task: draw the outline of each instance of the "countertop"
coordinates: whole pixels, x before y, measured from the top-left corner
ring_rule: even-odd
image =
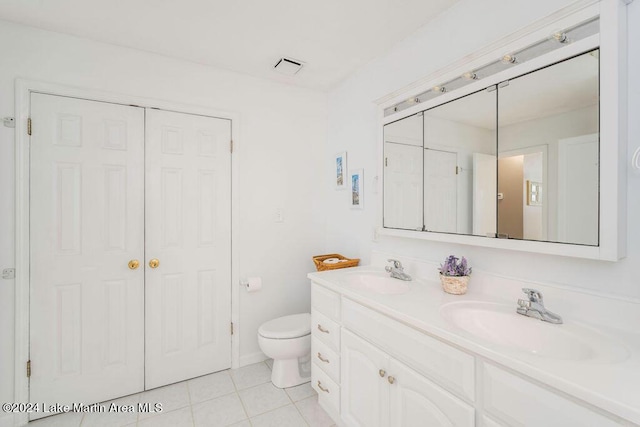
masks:
[[[508,296],[501,297],[485,290],[473,289],[472,285],[466,295],[451,295],[443,292],[439,282],[421,279],[405,282],[409,287],[409,291],[402,294],[378,294],[348,286],[348,276],[360,272],[383,273],[383,269],[378,267],[362,266],[358,267],[307,274],[309,279],[352,300],[402,322],[420,331],[447,341],[462,349],[509,368],[634,423],[640,424],[640,334],[637,329],[639,325],[632,325],[628,330],[593,324],[583,320],[565,319],[564,325],[542,324],[546,328],[570,328],[575,325],[596,331],[606,336],[619,350],[623,348],[623,355],[613,362],[592,360],[565,360],[541,356],[521,350],[498,345],[475,336],[451,324],[441,313],[441,308],[448,303],[467,301],[496,303],[513,306],[513,316],[520,316],[515,313],[516,301]]]

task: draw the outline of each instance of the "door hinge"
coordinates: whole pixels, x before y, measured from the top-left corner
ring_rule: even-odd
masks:
[[[230,324],[230,330],[232,336],[234,333],[234,325],[232,321]]]
[[[234,144],[233,140],[230,140],[230,153],[233,153],[234,148]]]
[[[31,376],[31,362],[32,361],[28,360],[26,366],[26,376],[29,377]]]
[[[32,120],[33,119],[29,118],[27,120],[27,133],[30,137],[32,134]]]
[[[458,175],[459,173],[459,166],[456,166],[455,170],[455,174]]]
[[[385,157],[385,167],[388,167],[388,158]]]

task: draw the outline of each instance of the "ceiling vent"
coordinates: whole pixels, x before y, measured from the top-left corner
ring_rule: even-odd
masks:
[[[300,71],[303,66],[303,62],[288,58],[280,58],[274,66],[274,70],[282,74],[292,76],[296,74]]]

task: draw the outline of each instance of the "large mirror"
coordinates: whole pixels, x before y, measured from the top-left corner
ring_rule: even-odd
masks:
[[[470,235],[555,242],[597,246],[599,230],[599,49],[574,57],[385,125],[384,130],[384,227]]]
[[[599,168],[599,50],[595,50],[511,80],[499,89],[498,190],[498,234],[516,239],[548,241],[598,246]]]
[[[496,113],[497,101],[495,86],[431,109],[423,112],[424,124],[424,230],[429,231],[463,234],[485,235],[496,232]]]

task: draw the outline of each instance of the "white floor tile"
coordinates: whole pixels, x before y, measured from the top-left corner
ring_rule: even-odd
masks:
[[[296,402],[307,398],[317,394],[316,393],[311,386],[309,382],[293,387],[284,389],[293,402]]]
[[[266,383],[271,381],[271,371],[265,363],[261,362],[237,369],[229,371],[237,389],[240,390],[246,389],[254,386]]]
[[[311,427],[329,427],[335,424],[331,418],[320,406],[317,401],[317,396],[313,396],[308,398],[295,403],[295,404],[304,418]]]
[[[147,419],[143,420],[138,423],[138,427],[193,427],[193,420],[190,406],[170,412],[163,413]]]
[[[291,403],[291,401],[283,390],[276,388],[271,382],[248,389],[239,392],[240,397],[249,416],[251,417],[273,410]]]
[[[234,392],[235,388],[228,371],[220,372],[193,379],[187,382],[190,396],[191,403],[193,404],[212,399]]]
[[[116,412],[116,411],[100,413],[98,412],[86,413],[81,424],[83,427],[87,426],[106,427],[122,427],[136,422],[138,418],[138,409],[137,405],[140,400],[140,394],[136,394],[101,403],[107,411],[110,409],[112,403],[119,407],[124,406],[134,406],[134,412]]]
[[[293,404],[268,412],[250,419],[253,427],[307,427],[307,424]]]
[[[155,416],[173,411],[177,409],[182,408],[190,404],[189,396],[186,382],[182,382],[147,391],[141,394],[140,403],[150,403],[152,408],[154,404],[158,403],[162,404],[162,412],[157,412],[139,413],[139,420],[147,418],[151,416]]]
[[[247,415],[236,392],[234,392],[228,395],[196,404],[192,406],[192,410],[194,419],[194,423],[196,427],[201,427],[228,426],[239,421],[247,419]]]
[[[266,363],[270,370],[271,369],[273,368],[273,359],[268,359],[263,363]]]
[[[29,423],[28,426],[31,427],[76,427],[80,426],[84,413],[78,413],[70,412],[68,413],[60,414],[39,419]]]
[[[241,423],[234,424],[228,427],[252,427],[251,423],[249,420],[245,420],[243,421],[239,422]]]

